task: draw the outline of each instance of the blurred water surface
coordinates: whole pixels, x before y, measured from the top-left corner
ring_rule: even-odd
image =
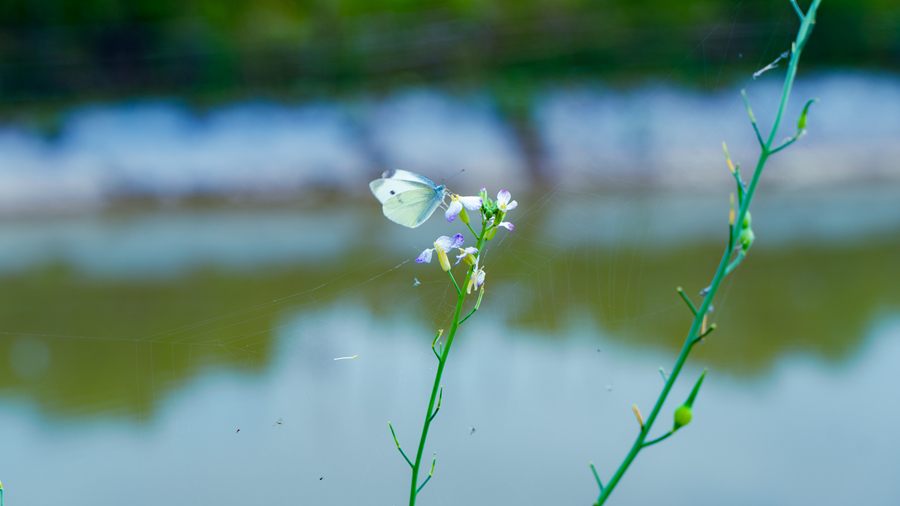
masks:
[[[1,322],[0,355],[8,366],[0,371],[1,472],[9,502],[20,504],[247,504],[403,504],[408,474],[385,426],[392,420],[405,447],[413,448],[435,365],[428,344],[436,328],[445,327],[453,306],[445,279],[436,266],[410,261],[438,235],[456,230],[437,216],[418,230],[404,230],[381,217],[374,198],[310,207],[227,204],[194,207],[122,208],[104,213],[8,220],[0,225]],[[445,378],[445,398],[426,450],[439,452],[435,477],[420,497],[423,504],[585,504],[597,492],[586,463],[593,460],[608,477],[636,433],[631,403],[648,410],[663,384],[656,369],[671,366],[690,319],[674,290],[679,285],[695,295],[711,277],[726,229],[727,200],[712,192],[665,193],[634,183],[629,191],[555,189],[517,194],[516,233],[500,236],[486,251],[489,287],[481,310],[460,332]],[[724,286],[712,317],[719,329],[694,354],[673,399],[679,403],[702,368],[710,368],[691,426],[639,458],[614,498],[623,505],[663,501],[673,504],[897,504],[900,441],[892,423],[899,416],[900,300],[898,189],[890,185],[874,188],[764,191],[753,209],[757,241],[747,261]],[[659,431],[664,431],[674,404],[663,411]]]

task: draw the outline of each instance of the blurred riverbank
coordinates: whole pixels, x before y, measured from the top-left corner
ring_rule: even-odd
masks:
[[[243,102],[197,111],[180,101],[145,100],[79,106],[56,113],[53,132],[45,132],[24,120],[0,126],[0,212],[7,214],[55,214],[100,209],[119,202],[146,199],[166,203],[193,199],[319,202],[324,199],[366,198],[368,182],[389,167],[419,172],[436,180],[453,177],[450,187],[463,194],[485,184],[516,190],[547,188],[602,190],[643,188],[693,192],[727,191],[732,182],[724,164],[720,143],[726,140],[733,156],[748,176],[759,151],[737,88],[704,93],[664,84],[619,91],[597,82],[566,86],[549,84],[530,100],[524,120],[505,116],[500,97],[485,90],[456,94],[437,88],[413,88],[383,97],[365,96],[339,101],[292,104],[264,101]],[[796,189],[900,184],[900,76],[860,72],[801,75],[777,138],[789,137],[796,132],[796,119],[806,98],[820,98],[810,109],[808,136],[771,160],[763,185]],[[769,128],[780,91],[780,77],[774,72],[745,84],[763,130]]]

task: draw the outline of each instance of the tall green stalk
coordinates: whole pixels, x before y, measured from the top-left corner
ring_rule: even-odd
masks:
[[[694,345],[716,327],[705,328],[706,316],[715,295],[722,281],[742,260],[753,241],[752,230],[749,226],[749,208],[759,180],[768,157],[796,141],[805,132],[806,116],[810,101],[804,109],[798,124],[798,131],[794,136],[773,150],[775,139],[795,78],[800,56],[815,23],[815,16],[821,0],[814,0],[805,15],[794,0],[790,0],[801,20],[801,25],[792,47],[789,65],[777,114],[768,139],[764,141],[746,97],[743,93],[749,115],[761,147],[761,152],[751,182],[745,191],[738,168],[733,167],[729,158],[728,162],[737,182],[739,208],[735,222],[733,207],[730,221],[728,243],[717,270],[708,288],[703,291],[704,299],[699,308],[695,308],[679,287],[679,292],[694,315],[685,343],[659,397],[646,421],[639,419],[642,428],[632,447],[605,487],[591,464],[592,469],[600,490],[595,506],[603,505],[634,459],[642,449],[666,438],[680,428],[676,411],[676,426],[666,435],[649,442],[645,441],[665,401]],[[686,406],[687,422],[691,417],[690,406],[699,389],[699,380]]]
[[[391,431],[398,449],[412,469],[411,477],[409,505],[414,506],[416,501],[417,495],[432,477],[436,460],[436,453],[429,474],[419,486],[418,478],[426,440],[431,423],[439,411],[442,397],[442,388],[440,384],[444,368],[455,336],[460,324],[470,317],[479,307],[483,293],[483,289],[472,295],[477,295],[476,304],[470,313],[464,317],[460,318],[468,294],[466,289],[475,273],[480,262],[468,269],[461,290],[450,269],[447,272],[457,292],[457,301],[449,331],[439,353],[435,347],[442,334],[442,330],[436,335],[432,344],[433,351],[439,362],[424,422],[416,455],[414,462],[410,461],[401,448],[390,422]],[[480,259],[482,249],[489,231],[496,231],[497,227],[489,222],[482,212],[482,229],[480,234],[475,234],[474,230],[469,226],[469,230],[477,237],[477,247],[478,253],[474,256]],[[502,215],[498,215],[495,221],[499,222]]]

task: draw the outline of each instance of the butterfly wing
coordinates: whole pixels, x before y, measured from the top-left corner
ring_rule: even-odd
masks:
[[[383,204],[384,215],[393,222],[411,228],[416,228],[426,221],[434,212],[443,200],[443,188],[440,192],[430,188],[420,188],[406,191],[393,196],[386,200]]]
[[[370,189],[379,201],[383,204],[387,200],[397,194],[414,189],[429,188],[437,191],[440,187],[426,177],[404,170],[389,169],[382,174],[382,178],[371,182]]]
[[[434,188],[439,187],[433,181],[423,176],[405,170],[389,169],[382,174],[382,178],[387,179],[391,179],[402,180],[424,184]]]
[[[389,199],[396,195],[413,190],[425,190],[434,191],[432,187],[419,182],[397,179],[378,179],[370,182],[370,189],[377,199],[383,204]]]

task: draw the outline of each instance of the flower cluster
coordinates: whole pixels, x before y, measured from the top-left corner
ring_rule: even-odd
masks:
[[[498,228],[504,228],[511,232],[515,229],[511,222],[503,221],[507,213],[517,207],[517,202],[511,199],[511,195],[506,189],[499,192],[495,201],[488,198],[486,189],[482,188],[478,196],[463,196],[450,194],[451,201],[445,212],[445,217],[448,222],[453,222],[457,217],[472,230],[468,212],[479,213],[482,223],[482,235],[477,238],[478,246],[463,247],[465,239],[461,233],[451,237],[443,236],[434,241],[433,247],[425,250],[416,258],[416,263],[430,263],[435,252],[443,270],[448,272],[452,268],[448,255],[453,249],[459,249],[454,266],[463,262],[473,269],[467,288],[467,294],[484,285],[485,272],[480,263],[479,247],[494,237]]]

